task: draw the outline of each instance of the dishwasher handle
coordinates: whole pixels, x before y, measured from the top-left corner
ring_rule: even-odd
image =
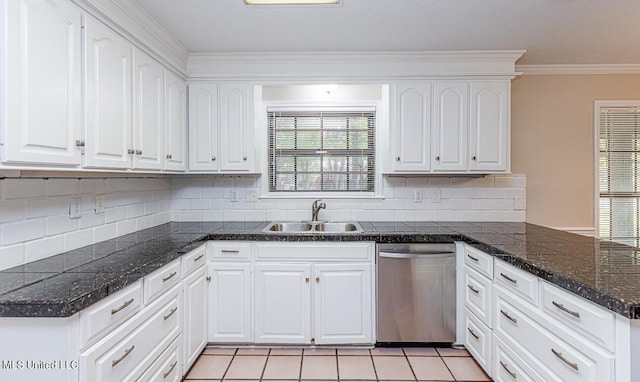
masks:
[[[452,257],[456,254],[453,252],[448,252],[426,253],[417,254],[407,253],[381,252],[379,252],[378,257],[381,258],[385,258],[408,259],[415,259],[438,258],[443,258]]]

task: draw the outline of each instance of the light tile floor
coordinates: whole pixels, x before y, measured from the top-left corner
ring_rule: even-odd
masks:
[[[313,349],[291,348],[226,348],[208,347],[202,353],[184,380],[189,382],[204,381],[263,381],[267,382],[286,381],[465,381],[492,381],[488,377],[466,350],[446,348],[395,348],[349,349],[317,348]]]

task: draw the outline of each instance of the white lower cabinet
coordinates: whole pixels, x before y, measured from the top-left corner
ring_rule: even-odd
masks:
[[[493,358],[493,369],[494,371],[492,377],[495,382],[507,382],[520,381],[525,382],[544,381],[544,379],[534,371],[532,367],[515,354],[501,339],[494,335]]]
[[[214,262],[209,265],[209,273],[212,279],[209,285],[208,302],[209,315],[208,324],[208,341],[214,343],[230,343],[239,344],[252,342],[252,328],[251,305],[252,301],[251,278],[251,262]]]
[[[315,264],[314,269],[314,310],[315,344],[367,344],[373,342],[372,329],[373,323],[371,318],[373,314],[372,291],[372,264]]]
[[[210,269],[212,282],[209,288],[209,341],[215,343],[296,344],[338,345],[343,344],[375,344],[374,327],[374,296],[373,259],[375,244],[358,242],[348,243],[304,243],[254,242],[251,248],[247,248],[246,243],[213,242]]]
[[[183,344],[184,348],[183,370],[188,370],[193,364],[207,343],[207,294],[208,290],[207,271],[207,267],[202,267],[183,280],[184,310]]]
[[[181,294],[177,286],[169,292],[151,304],[140,314],[120,326],[96,344],[82,353],[79,358],[80,380],[97,382],[108,381],[136,381],[166,348],[172,342],[180,335]]]
[[[583,338],[575,336],[560,336],[550,331],[556,324],[542,315],[529,305],[519,301],[517,297],[511,294],[500,286],[495,286],[495,333],[500,338],[530,365],[534,365],[536,371],[546,380],[578,381],[583,382],[594,381],[611,381],[614,377],[614,357]]]
[[[181,368],[182,354],[181,348],[182,338],[180,335],[176,340],[173,341],[165,351],[158,358],[153,364],[138,380],[140,382],[180,382],[182,378]]]
[[[311,339],[310,319],[311,315],[311,264],[284,264],[256,263],[254,267],[255,277],[255,342],[263,344],[273,343],[288,344],[300,344],[309,343]]]

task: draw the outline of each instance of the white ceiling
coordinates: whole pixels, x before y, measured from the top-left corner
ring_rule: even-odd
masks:
[[[430,51],[453,50],[496,50],[527,49],[526,53],[517,64],[640,64],[640,0],[343,0],[340,6],[246,6],[242,0],[135,0],[191,52],[255,52],[338,51]]]

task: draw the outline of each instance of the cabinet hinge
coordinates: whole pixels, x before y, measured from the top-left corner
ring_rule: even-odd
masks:
[[[211,281],[211,276],[206,276],[206,281],[209,282]]]

